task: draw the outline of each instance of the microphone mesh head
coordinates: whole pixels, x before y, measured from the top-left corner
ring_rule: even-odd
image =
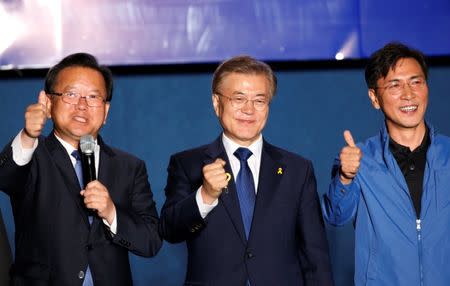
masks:
[[[94,139],[92,135],[88,134],[81,137],[80,142],[80,146],[81,152],[86,154],[90,154],[94,153],[95,143]]]

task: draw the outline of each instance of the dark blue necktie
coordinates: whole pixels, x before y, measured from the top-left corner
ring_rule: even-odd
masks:
[[[83,180],[82,166],[81,159],[79,152],[76,150],[74,150],[71,154],[76,160],[75,167],[74,165],[75,170],[79,183],[81,189],[83,189],[84,185]]]
[[[247,160],[252,154],[252,153],[249,149],[240,147],[233,153],[240,161],[240,170],[237,176],[236,183],[237,193],[238,195],[241,213],[247,239],[248,239],[250,231],[252,220],[255,202],[255,188],[252,173],[249,167]]]
[[[74,165],[75,170],[80,186],[81,190],[84,187],[83,178],[82,168],[81,159],[79,152],[75,149],[71,154],[76,160],[75,167]],[[89,266],[88,266],[84,275],[82,272],[79,273],[79,278],[83,280],[83,275],[84,276],[84,280],[82,286],[94,286],[91,272]],[[89,222],[92,223],[92,216],[89,216]]]

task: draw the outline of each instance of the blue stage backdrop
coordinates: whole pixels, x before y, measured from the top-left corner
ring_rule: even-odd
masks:
[[[203,73],[132,75],[115,77],[116,86],[109,119],[102,132],[105,139],[111,144],[136,154],[147,162],[152,189],[159,209],[163,203],[168,160],[172,153],[212,141],[219,135],[220,127],[214,114],[211,103],[210,86],[211,74]],[[344,143],[342,131],[349,128],[357,141],[362,140],[377,133],[383,123],[380,114],[371,108],[361,68],[351,69],[315,70],[294,70],[278,72],[279,80],[279,91],[271,106],[269,121],[264,133],[265,138],[275,144],[310,158],[314,162],[319,194],[325,193],[330,177],[330,168],[332,161]],[[0,79],[0,141],[2,145],[12,139],[24,124],[24,111],[27,105],[36,101],[39,90],[43,87],[43,78]],[[149,259],[132,256],[133,278],[136,286],[161,285],[181,285],[185,274],[186,252],[184,244],[172,245],[166,242],[157,256]],[[353,234],[352,225],[341,228],[328,228],[328,237],[331,249],[332,262],[337,286],[352,286],[353,260]],[[430,104],[427,116],[442,133],[450,135],[448,83],[450,76],[450,66],[431,68],[429,81],[430,89]],[[14,229],[8,196],[1,193],[0,204],[12,246]],[[47,131],[52,127],[49,121]]]

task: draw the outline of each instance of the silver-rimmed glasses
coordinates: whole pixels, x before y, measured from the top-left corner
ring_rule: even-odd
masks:
[[[46,93],[50,95],[60,96],[64,102],[70,104],[74,105],[78,104],[78,103],[81,98],[85,98],[86,102],[89,107],[101,107],[106,101],[102,96],[95,94],[89,94],[84,96],[80,94],[82,93],[70,91],[68,92],[58,93],[54,92]]]
[[[256,110],[261,111],[265,110],[268,106],[270,102],[266,97],[259,97],[255,99],[249,99],[246,97],[242,95],[227,96],[217,92],[214,93],[220,96],[227,98],[230,102],[232,107],[236,109],[240,109],[244,107],[247,103],[249,100],[253,105],[253,106]]]

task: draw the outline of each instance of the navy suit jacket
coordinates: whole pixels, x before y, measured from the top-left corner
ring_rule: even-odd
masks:
[[[285,286],[294,285],[333,285],[330,267],[327,241],[311,162],[299,156],[271,145],[264,141],[263,146],[255,209],[249,239],[246,240],[234,179],[229,182],[228,191],[221,194],[218,205],[203,219],[200,214],[195,198],[196,192],[203,182],[202,169],[204,165],[212,162],[217,158],[222,158],[227,162],[225,166],[226,171],[232,174],[229,162],[220,137],[211,144],[176,154],[170,158],[166,191],[166,201],[161,212],[160,231],[164,239],[172,243],[187,241],[188,261],[185,285],[242,286],[249,280],[252,286],[281,285]]]
[[[8,239],[7,233],[4,225],[2,215],[0,210],[0,285],[9,285],[9,272],[11,264],[11,252]]]
[[[116,208],[117,216],[117,234],[113,236],[100,218],[94,215],[93,224],[89,224],[87,212],[82,199],[75,171],[66,150],[52,133],[48,138],[40,137],[38,146],[33,155],[31,162],[24,166],[16,165],[12,157],[12,149],[9,143],[0,154],[0,188],[10,196],[13,210],[16,232],[15,238],[16,252],[12,270],[13,278],[13,285],[44,285],[67,286],[76,285],[81,286],[83,273],[89,263],[95,286],[132,285],[132,280],[127,251],[143,256],[152,256],[158,251],[162,243],[157,229],[158,217],[149,184],[145,163],[132,155],[107,146],[99,136],[100,154],[98,179],[107,188]]]

